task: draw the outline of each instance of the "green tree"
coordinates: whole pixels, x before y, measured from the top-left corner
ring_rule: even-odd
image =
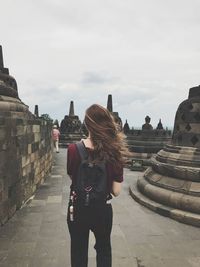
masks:
[[[52,123],[53,123],[53,119],[48,115],[50,114],[43,114],[39,117],[45,120],[50,121]]]

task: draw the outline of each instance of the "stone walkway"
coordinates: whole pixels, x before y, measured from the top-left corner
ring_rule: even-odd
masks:
[[[66,149],[61,149],[59,154],[55,154],[52,174],[38,190],[34,197],[21,209],[14,216],[7,224],[0,228],[0,267],[70,267],[69,250],[70,244],[66,221],[66,209],[69,191],[69,179],[66,173]],[[112,234],[113,260],[113,267],[200,267],[200,229],[187,225],[182,224],[152,212],[135,202],[129,195],[129,184],[142,173],[132,172],[125,170],[125,181],[123,184],[123,190],[120,196],[113,200],[114,218],[114,222]],[[94,239],[92,233],[90,237],[89,260],[89,267],[95,267]]]

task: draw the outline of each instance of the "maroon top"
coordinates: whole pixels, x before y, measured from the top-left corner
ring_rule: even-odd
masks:
[[[67,173],[71,178],[73,182],[76,178],[79,166],[81,162],[81,158],[79,154],[78,150],[75,144],[73,143],[68,146],[67,157]],[[120,182],[120,184],[123,180],[123,166],[120,164],[116,166],[110,163],[106,163],[106,167],[108,180],[108,192],[111,192],[112,187],[112,183],[113,181]]]

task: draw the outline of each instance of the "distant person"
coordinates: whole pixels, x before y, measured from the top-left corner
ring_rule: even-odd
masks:
[[[59,153],[59,142],[60,132],[57,128],[57,125],[53,125],[52,136],[54,147],[54,148],[56,151],[56,153]]]
[[[117,125],[114,121],[113,117],[109,111],[100,105],[94,104],[86,110],[84,122],[88,132],[88,137],[75,144],[68,145],[67,164],[67,172],[72,181],[71,188],[67,219],[71,240],[71,267],[88,267],[88,249],[89,235],[90,229],[94,234],[96,242],[95,246],[97,267],[111,267],[112,263],[111,242],[110,238],[112,227],[113,213],[111,203],[113,196],[118,196],[120,192],[123,179],[123,168],[125,161],[125,156],[129,153],[125,144],[123,134],[117,130]]]

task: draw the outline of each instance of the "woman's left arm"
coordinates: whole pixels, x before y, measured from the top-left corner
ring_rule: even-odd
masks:
[[[121,191],[121,183],[119,182],[113,181],[112,188],[112,190],[111,195],[112,193],[115,197],[119,195]]]

